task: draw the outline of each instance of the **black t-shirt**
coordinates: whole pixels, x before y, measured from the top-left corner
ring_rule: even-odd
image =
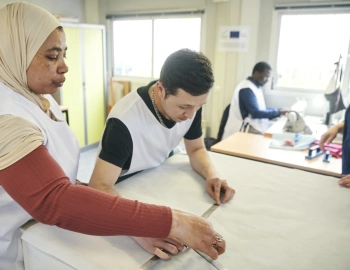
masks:
[[[102,139],[102,147],[99,158],[117,166],[122,168],[122,170],[126,170],[130,168],[133,150],[133,143],[131,135],[127,127],[120,119],[114,118],[110,118],[107,123]],[[183,138],[190,140],[196,139],[202,136],[201,122],[201,118],[202,107],[197,112],[194,120],[190,128]],[[159,123],[159,120],[153,107],[152,102],[148,93],[149,88],[158,81],[152,81],[147,86],[138,88],[137,92]],[[160,115],[167,128],[171,128],[177,123],[166,118],[161,114]]]

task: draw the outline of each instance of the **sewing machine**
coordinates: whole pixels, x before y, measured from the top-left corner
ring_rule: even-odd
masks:
[[[312,132],[310,128],[306,124],[303,118],[298,112],[294,111],[289,111],[291,112],[286,113],[287,121],[282,129],[287,132],[295,133],[312,134]]]

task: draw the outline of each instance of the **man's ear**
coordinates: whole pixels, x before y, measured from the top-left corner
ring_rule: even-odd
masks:
[[[161,99],[164,99],[166,95],[166,91],[163,85],[159,80],[156,84],[156,87],[158,95]]]

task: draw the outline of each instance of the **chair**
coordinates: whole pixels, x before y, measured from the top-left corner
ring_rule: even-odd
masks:
[[[221,141],[224,132],[225,126],[227,122],[229,114],[230,107],[230,103],[225,109],[222,116],[218,133],[217,138],[218,139],[207,137],[209,138],[204,138],[204,142],[207,150],[210,150],[210,147],[215,144]]]
[[[217,142],[219,142],[223,139],[222,138],[225,128],[228,118],[230,109],[230,103],[225,109],[222,116],[219,129],[217,137]]]

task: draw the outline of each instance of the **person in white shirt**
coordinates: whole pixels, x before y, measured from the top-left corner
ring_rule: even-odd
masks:
[[[123,180],[142,170],[154,168],[161,165],[183,138],[191,167],[205,179],[204,184],[206,190],[217,204],[224,203],[230,200],[234,196],[234,191],[224,179],[220,178],[211,161],[204,144],[201,126],[201,108],[207,101],[214,79],[209,59],[203,54],[187,49],[181,49],[168,56],[162,67],[159,80],[150,82],[147,86],[141,87],[127,95],[115,104],[108,117],[100,147],[99,155],[89,185],[95,188],[117,196],[114,184]],[[172,253],[174,241],[171,245],[162,239],[146,238],[134,238],[138,243],[148,251],[164,259],[170,257],[162,248]],[[219,193],[224,193],[221,199]],[[149,183],[152,185],[152,178]]]
[[[271,74],[271,68],[269,64],[265,62],[258,62],[253,69],[252,76],[245,79],[240,82],[234,91],[231,103],[228,119],[224,131],[222,140],[237,132],[246,132],[258,134],[264,134],[267,129],[271,126],[271,122],[269,120],[285,114],[287,111],[286,109],[266,108],[266,106],[262,88],[268,80]]]

